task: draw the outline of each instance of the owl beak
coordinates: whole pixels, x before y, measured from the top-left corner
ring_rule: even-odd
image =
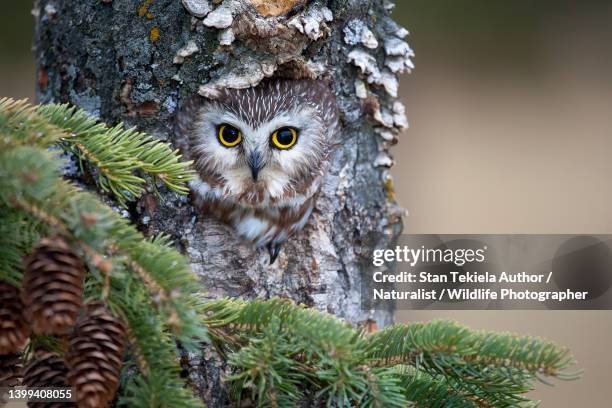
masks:
[[[258,180],[258,175],[264,164],[263,155],[259,151],[255,150],[250,155],[248,159],[248,164],[251,170],[252,177],[255,182]]]

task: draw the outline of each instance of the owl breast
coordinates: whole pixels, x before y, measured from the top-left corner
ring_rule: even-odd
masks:
[[[313,197],[305,200],[301,205],[290,207],[264,207],[260,208],[238,205],[234,202],[221,200],[205,200],[202,204],[203,211],[233,227],[237,234],[259,247],[275,247],[281,245],[292,235],[303,228],[307,222],[313,208]]]

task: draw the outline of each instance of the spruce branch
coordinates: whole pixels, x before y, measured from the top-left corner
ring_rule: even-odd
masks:
[[[66,136],[61,139],[61,146],[94,165],[98,172],[98,182],[103,191],[111,191],[122,204],[139,196],[145,191],[146,183],[141,176],[145,174],[155,177],[172,190],[184,194],[188,192],[185,182],[192,178],[192,171],[188,170],[189,162],[179,162],[180,155],[169,148],[169,144],[164,144],[141,132],[136,131],[135,128],[125,129],[122,123],[110,128],[93,118],[83,111],[65,104],[61,105],[42,105],[37,109],[42,117],[66,132]]]
[[[223,350],[235,372],[229,379],[236,398],[241,400],[246,389],[258,401],[287,401],[300,398],[291,385],[298,380],[313,390],[315,400],[327,406],[405,406],[409,402],[420,407],[526,407],[534,405],[524,394],[532,389],[536,374],[564,379],[576,378],[564,372],[573,361],[568,351],[542,339],[514,335],[474,331],[453,322],[441,321],[392,326],[371,335],[356,330],[337,318],[280,299],[247,301],[226,299],[207,302],[200,310],[214,342]]]
[[[302,372],[302,368],[300,362],[289,357],[294,353],[293,344],[285,339],[279,333],[282,324],[278,317],[273,320],[269,326],[265,327],[260,338],[254,338],[250,345],[242,348],[230,356],[229,364],[244,368],[239,372],[227,378],[233,384],[234,396],[235,401],[240,404],[244,390],[253,387],[255,399],[258,407],[295,407],[304,396],[301,385],[306,379],[306,374]]]
[[[173,336],[192,348],[206,338],[206,330],[191,306],[200,301],[190,299],[199,287],[185,259],[169,246],[147,240],[125,219],[100,202],[96,196],[79,190],[61,178],[59,170],[62,161],[52,152],[36,147],[18,146],[0,150],[0,208],[8,208],[19,213],[34,225],[38,225],[38,234],[60,233],[88,262],[90,271],[85,280],[85,298],[87,302],[103,299],[113,314],[127,322],[133,335],[136,360],[145,361],[149,371],[138,376],[138,384],[126,388],[126,397],[137,406],[152,406],[152,395],[136,392],[137,386],[152,389],[160,385],[166,391],[156,400],[165,406],[201,406],[201,402],[193,398],[180,379],[176,347]],[[164,300],[151,292],[151,286],[169,295]],[[145,282],[142,278],[143,271],[150,280]],[[134,271],[136,265],[142,270]]]
[[[417,370],[411,366],[398,366],[391,370],[400,378],[402,389],[405,390],[405,395],[408,400],[413,402],[416,407],[422,407],[441,408],[445,407],[468,408],[476,408],[486,406],[464,395],[457,391],[449,381],[444,376],[433,376],[422,371]]]
[[[15,101],[9,98],[1,98],[0,103],[0,135],[4,135],[3,144],[13,146],[17,145],[45,147],[55,145],[73,154],[93,168],[98,185],[103,191],[112,193],[121,206],[125,206],[128,201],[132,201],[144,193],[148,185],[156,192],[156,183],[148,183],[145,177],[151,177],[177,193],[188,194],[187,182],[193,177],[193,171],[189,169],[191,162],[180,162],[180,155],[177,150],[171,150],[169,143],[163,143],[133,128],[125,129],[122,123],[110,128],[84,111],[68,105],[52,105],[31,106],[25,101]]]
[[[31,105],[25,100],[16,100],[9,98],[0,98],[0,149],[22,145],[45,147],[57,142],[66,134],[38,114],[35,107]]]
[[[113,305],[123,319],[127,322],[130,329],[129,337],[131,345],[131,354],[136,361],[139,369],[138,373],[131,372],[129,377],[125,381],[123,387],[124,391],[119,400],[119,406],[136,407],[164,406],[171,407],[203,407],[203,403],[191,395],[191,391],[185,388],[183,381],[180,376],[179,360],[175,342],[169,332],[164,328],[165,324],[155,309],[142,307],[150,298],[148,287],[137,281],[132,281],[129,286],[129,296],[112,296],[116,301]],[[113,292],[125,290],[121,285],[113,284]]]
[[[102,282],[109,266],[106,255],[113,253],[114,267],[117,262],[124,262],[129,266],[138,267],[137,274],[156,280],[153,289],[163,288],[164,293],[171,294],[159,300],[167,312],[175,313],[180,319],[193,322],[197,321],[195,314],[174,298],[184,300],[185,295],[198,290],[198,284],[185,259],[174,250],[166,246],[153,244],[142,236],[135,228],[91,194],[80,192],[60,177],[57,167],[59,159],[50,153],[27,147],[18,147],[0,153],[0,200],[4,205],[23,210],[37,221],[46,224],[49,230],[57,230],[75,241],[92,262],[95,270],[101,272],[98,277]],[[190,332],[193,325],[181,326],[180,339],[191,345],[190,337],[197,334]],[[92,219],[88,224],[82,221],[84,217]],[[28,174],[24,176],[22,168],[28,169]],[[174,273],[167,273],[170,268]]]
[[[37,225],[29,222],[23,214],[10,208],[0,206],[0,280],[7,282],[16,287],[20,287],[23,270],[22,260],[28,253],[32,246],[40,237],[37,231]]]
[[[427,323],[417,323],[409,325],[398,325],[389,327],[374,334],[368,339],[369,347],[369,355],[377,365],[391,365],[405,363],[420,365],[426,368],[438,368],[446,366],[466,366],[458,375],[465,375],[470,367],[481,366],[497,366],[504,370],[509,378],[522,373],[526,375],[542,374],[548,376],[569,379],[575,377],[565,371],[573,362],[569,349],[558,347],[555,343],[532,337],[523,337],[508,333],[498,333],[482,331],[472,331],[465,327],[456,323],[447,321],[434,321]]]
[[[577,374],[564,371],[574,362],[568,350],[557,346],[551,342],[532,337],[523,337],[506,333],[495,333],[471,330],[454,322],[442,321],[435,321],[428,323],[420,323],[392,326],[376,333],[368,338],[368,355],[375,366],[392,366],[400,364],[409,364],[432,375],[442,375],[451,380],[455,388],[476,401],[485,401],[496,406],[512,406],[529,402],[523,394],[533,389],[533,380],[539,375],[564,379],[575,379]]]

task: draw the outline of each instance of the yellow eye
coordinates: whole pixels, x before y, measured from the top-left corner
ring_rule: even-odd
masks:
[[[240,131],[236,128],[230,125],[226,124],[222,124],[219,128],[218,133],[218,137],[219,141],[223,146],[228,147],[233,147],[239,144],[242,139],[242,135]]]
[[[271,138],[271,142],[273,146],[279,149],[288,149],[292,147],[297,141],[297,132],[295,128],[289,127],[284,127],[279,129],[278,129],[272,134]]]

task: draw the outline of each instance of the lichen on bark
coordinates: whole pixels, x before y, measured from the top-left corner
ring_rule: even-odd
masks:
[[[332,166],[316,202],[316,208],[306,228],[285,245],[276,263],[269,267],[267,253],[238,240],[230,229],[192,207],[190,199],[164,191],[162,201],[149,193],[130,209],[131,218],[148,234],[164,232],[173,236],[178,246],[187,254],[209,297],[229,296],[247,298],[281,296],[336,314],[356,324],[373,320],[384,326],[392,321],[392,310],[361,310],[362,270],[375,247],[387,247],[400,233],[403,210],[395,204],[389,168],[393,162],[388,150],[406,124],[403,105],[397,100],[398,74],[412,69],[412,51],[404,39],[408,33],[389,17],[392,5],[385,0],[317,0],[260,2],[256,0],[85,0],[78,2],[63,0],[38,0],[34,8],[36,23],[35,49],[38,67],[38,97],[41,102],[67,102],[81,107],[110,124],[121,121],[172,142],[172,119],[179,106],[195,94],[210,95],[222,87],[246,88],[270,76],[325,79],[336,95],[343,128],[342,146],[336,153]],[[218,392],[221,368],[215,368],[213,353],[208,349],[209,360],[192,355],[187,361],[194,386],[202,397],[213,404],[224,401],[223,393]]]

